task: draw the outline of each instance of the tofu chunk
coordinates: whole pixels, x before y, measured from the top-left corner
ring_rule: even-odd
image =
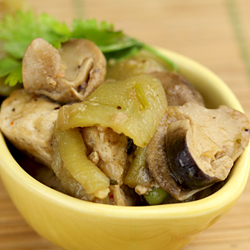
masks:
[[[1,130],[7,139],[18,149],[36,158],[40,162],[49,167],[52,159],[52,150],[53,128],[60,105],[45,97],[40,97],[33,94],[29,94],[23,89],[15,91],[7,98],[2,102],[0,117],[0,124]]]

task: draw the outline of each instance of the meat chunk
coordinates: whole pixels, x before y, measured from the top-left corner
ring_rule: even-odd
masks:
[[[104,56],[97,46],[91,41],[83,39],[78,39],[70,40],[62,45],[62,47],[58,50],[41,38],[36,38],[30,44],[25,53],[23,60],[23,66],[22,70],[24,87],[29,93],[41,94],[45,95],[56,101],[64,103],[75,101],[82,101],[100,85],[103,83],[106,73],[106,60]]]
[[[112,181],[116,184],[122,185],[127,162],[127,151],[126,153],[127,145],[127,137],[123,134],[119,134],[115,132],[110,128],[106,128],[101,126],[94,126],[92,127],[88,127],[82,128],[82,132],[83,138],[87,148],[88,153],[88,158],[104,172]]]
[[[120,206],[130,206],[135,205],[135,199],[134,194],[131,193],[131,190],[129,190],[125,187],[127,186],[111,185],[110,188],[109,200],[110,204],[112,204]]]
[[[240,112],[225,106],[221,106],[217,109],[207,109],[195,103],[191,102],[181,106],[173,106],[169,108],[166,114],[162,119],[157,131],[147,147],[147,161],[150,171],[155,179],[162,189],[169,193],[177,200],[183,200],[188,198],[195,193],[215,183],[226,179],[235,161],[242,153],[249,142],[250,132],[250,125],[245,115]]]
[[[51,102],[47,97],[39,97],[35,95],[27,93],[23,88],[19,90],[16,90],[7,98],[3,102],[1,107],[0,120],[1,131],[15,147],[33,156],[46,166],[50,166],[52,158],[52,149],[53,129],[54,123],[57,118],[58,110],[60,107],[59,103]]]

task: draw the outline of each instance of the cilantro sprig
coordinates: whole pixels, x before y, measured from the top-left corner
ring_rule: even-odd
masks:
[[[137,40],[130,37],[126,35],[120,30],[116,31],[113,24],[110,24],[105,21],[98,23],[96,19],[85,20],[81,20],[75,19],[72,23],[72,33],[71,38],[84,38],[93,41],[99,48],[104,54],[107,59],[113,58],[118,59],[124,58],[129,55],[132,55],[142,48],[143,44]]]
[[[27,48],[33,39],[39,37],[43,38],[57,48],[60,48],[61,44],[66,41],[71,37],[71,32],[68,27],[65,23],[61,23],[57,20],[47,14],[42,14],[37,17],[31,12],[27,12],[17,11],[15,15],[6,15],[0,22],[0,39],[3,44],[1,50],[5,52],[6,56],[0,60],[0,77],[6,77],[5,83],[13,86],[18,83],[22,83],[22,75],[21,73],[22,59]]]
[[[120,30],[116,31],[113,24],[105,22],[98,23],[96,19],[90,20],[80,20],[74,19],[70,27],[65,23],[59,21],[53,17],[47,14],[42,14],[37,16],[32,12],[25,12],[19,11],[14,15],[6,15],[0,22],[0,39],[2,46],[0,49],[6,55],[0,59],[0,77],[5,77],[5,84],[12,86],[14,86],[18,83],[22,83],[22,59],[27,48],[34,38],[41,37],[58,49],[60,48],[61,44],[73,38],[84,38],[93,41],[100,49],[104,54],[107,60],[111,58],[117,60],[136,53],[143,48],[156,55],[159,56],[158,52],[150,46],[126,35]],[[161,55],[160,57],[166,62],[175,70],[175,64],[168,59]]]

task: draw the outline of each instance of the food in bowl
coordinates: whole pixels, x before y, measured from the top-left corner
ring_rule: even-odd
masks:
[[[87,201],[122,206],[135,206],[165,204],[192,201],[210,195],[223,185],[236,161],[248,145],[250,134],[250,123],[243,113],[223,105],[215,109],[208,108],[201,94],[179,73],[175,64],[151,47],[114,31],[105,23],[104,29],[96,29],[97,33],[101,30],[102,34],[122,37],[122,41],[103,45],[88,36],[86,25],[83,21],[75,21],[72,32],[60,23],[60,33],[52,27],[47,27],[50,32],[41,35],[45,37],[32,37],[24,51],[12,51],[11,57],[7,54],[1,61],[2,65],[8,62],[10,67],[3,74],[6,83],[23,82],[23,88],[13,91],[2,103],[0,116],[1,130],[7,139],[18,149],[48,168],[49,177],[54,172],[53,181],[50,185],[67,194]],[[31,13],[18,12],[17,18],[25,17],[34,18]],[[47,16],[39,16],[41,25],[45,19],[55,24],[54,20]],[[52,31],[58,36],[56,42],[53,36],[47,37]],[[13,76],[22,69],[18,79]],[[18,59],[12,60],[13,53]],[[3,42],[10,42],[7,37]]]

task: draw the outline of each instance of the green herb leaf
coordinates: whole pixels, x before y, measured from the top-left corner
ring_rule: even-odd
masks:
[[[7,75],[17,68],[19,65],[21,63],[11,58],[7,57],[0,60],[0,77],[2,77]]]
[[[22,83],[22,65],[20,62],[20,65],[13,70],[6,78],[5,80],[5,84],[8,84],[10,86],[14,86],[18,83]]]
[[[6,52],[8,56],[1,60],[0,71],[0,76],[9,75],[4,82],[13,86],[19,82],[22,83],[21,70],[21,61],[27,48],[34,38],[40,37],[44,39],[58,49],[61,45],[61,43],[66,42],[71,37],[71,33],[68,27],[65,23],[62,23],[47,14],[42,14],[37,17],[31,12],[25,12],[17,11],[15,15],[6,15],[0,22],[0,38],[3,42],[2,51]]]
[[[71,34],[69,29],[65,23],[61,23],[54,18],[46,14],[42,14],[37,17],[31,12],[25,12],[17,11],[16,15],[6,15],[4,19],[0,23],[0,39],[4,40],[3,50],[15,58],[22,59],[25,52],[28,46],[34,38],[40,37],[44,39],[53,45],[55,44],[57,48],[60,47],[60,44],[68,40]]]
[[[114,28],[112,24],[108,24],[107,22],[101,22],[99,25],[96,19],[88,20],[82,20],[74,19],[72,25],[72,37],[77,38],[83,38],[88,39],[92,41],[98,45],[103,45],[107,44],[114,43],[117,37],[117,36],[121,35],[121,32],[114,32]]]
[[[113,24],[105,22],[98,23],[96,19],[88,20],[73,20],[71,28],[70,28],[64,23],[47,14],[43,14],[36,16],[31,12],[25,12],[19,11],[14,15],[6,15],[0,22],[0,39],[3,44],[1,50],[8,55],[0,61],[0,76],[7,76],[5,82],[13,86],[18,83],[22,83],[21,71],[22,67],[21,61],[27,48],[33,39],[40,37],[48,42],[58,49],[60,48],[61,44],[72,38],[83,38],[93,41],[100,49],[104,54],[107,60],[112,59],[119,60],[129,56],[135,55],[139,50],[143,48],[154,54],[170,65],[170,66],[175,72],[176,66],[174,63],[151,47],[137,40],[126,35],[120,30],[116,31]]]
[[[60,22],[56,19],[52,17],[47,14],[41,14],[38,18],[38,24],[40,25],[40,29],[41,37],[58,49],[60,48],[61,44],[62,43],[68,41],[71,37],[71,32],[69,28],[66,23],[62,22],[63,23]]]
[[[81,38],[88,39],[94,42],[100,49],[103,52],[107,59],[114,58],[116,59],[125,57],[129,54],[138,52],[134,48],[142,47],[142,43],[137,40],[125,35],[122,31],[114,31],[114,25],[103,21],[99,25],[96,19],[92,20],[74,20],[72,26],[72,38]]]
[[[129,39],[124,35],[122,31],[115,31],[114,28],[113,24],[107,24],[109,23],[103,21],[99,25],[96,19],[91,19],[93,20],[73,20],[72,27],[72,37],[75,38],[83,38],[88,39],[92,41],[98,46],[102,47],[105,51],[106,50],[106,46],[108,47],[122,43],[126,42],[131,39]],[[108,48],[109,52],[111,51]],[[114,49],[117,50],[117,48]]]

